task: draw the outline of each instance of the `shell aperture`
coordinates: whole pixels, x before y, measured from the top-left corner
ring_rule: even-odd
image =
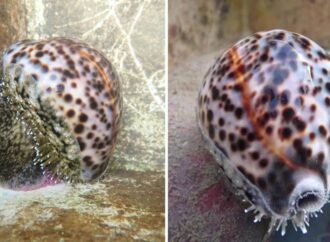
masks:
[[[328,180],[329,168],[330,121],[329,117],[330,103],[330,58],[326,51],[311,40],[299,34],[280,29],[257,33],[240,41],[224,53],[207,72],[199,92],[197,112],[199,127],[211,151],[217,159],[236,192],[242,195],[252,206],[246,211],[255,210],[256,214],[255,221],[259,221],[264,215],[271,218],[271,227],[275,227],[285,233],[287,222],[291,220],[294,226],[305,232],[309,217],[315,215],[327,201],[329,192]]]
[[[115,71],[108,60],[99,52],[85,44],[77,41],[63,38],[53,38],[48,40],[38,41],[24,41],[13,44],[5,52],[3,58],[3,72],[0,84],[0,112],[4,114],[0,119],[1,134],[0,139],[1,144],[6,144],[0,157],[0,166],[5,168],[0,174],[0,183],[4,186],[20,190],[29,189],[36,184],[48,184],[52,181],[91,181],[101,176],[106,169],[116,141],[121,113],[121,100],[119,82]]]

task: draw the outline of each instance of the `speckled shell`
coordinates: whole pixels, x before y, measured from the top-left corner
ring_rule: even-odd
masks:
[[[14,44],[9,47],[4,54],[3,59],[3,65],[4,69],[9,68],[9,72],[12,74],[17,66],[21,66],[23,71],[20,79],[23,83],[26,78],[23,76],[31,76],[36,85],[36,96],[29,96],[41,102],[48,103],[55,110],[55,114],[63,118],[78,141],[81,153],[80,155],[81,165],[81,178],[86,181],[94,179],[100,176],[105,170],[108,164],[111,153],[114,147],[116,137],[118,132],[121,109],[121,102],[118,77],[109,61],[99,52],[85,44],[77,41],[63,38],[53,38],[48,40],[38,41],[22,41]]]
[[[324,204],[328,196],[328,184],[330,128],[330,58],[326,51],[311,40],[299,34],[281,30],[274,30],[255,34],[240,41],[224,53],[207,72],[199,92],[197,113],[199,126],[211,150],[215,155],[225,173],[237,191],[245,197],[259,213],[258,220],[264,215],[271,216],[273,225],[278,222],[278,228],[282,223],[282,233],[285,232],[286,221],[290,219],[305,232],[305,222],[308,218],[308,214],[318,211]]]

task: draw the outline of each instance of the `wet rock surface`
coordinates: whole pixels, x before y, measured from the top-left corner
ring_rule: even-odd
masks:
[[[4,0],[0,2],[0,33],[1,31],[0,40],[0,51],[4,50],[7,46],[19,39],[25,38],[27,37],[26,24],[26,10],[22,0]]]
[[[0,190],[0,236],[2,241],[129,241],[164,241],[164,234],[165,218],[163,201],[165,192],[158,187],[164,187],[164,173],[117,170],[112,172],[112,176],[94,184],[81,184],[73,187],[65,185],[50,186],[46,188],[28,192],[17,192],[6,190]]]

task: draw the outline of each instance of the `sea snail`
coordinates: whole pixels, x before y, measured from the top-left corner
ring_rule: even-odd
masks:
[[[101,176],[106,169],[116,141],[121,113],[121,101],[119,81],[116,73],[110,62],[99,52],[85,44],[77,41],[64,38],[53,38],[48,40],[38,41],[21,41],[10,46],[4,53],[2,59],[3,66],[0,77],[0,186],[17,190],[29,190],[62,181],[72,182],[77,181],[91,181]]]
[[[315,216],[328,200],[329,191],[330,129],[330,57],[326,51],[313,41],[299,34],[279,29],[257,33],[240,41],[220,56],[206,74],[198,95],[197,113],[198,125],[211,151],[216,158],[235,191],[252,205],[247,211],[255,210],[255,222],[260,221],[263,216],[271,218],[270,228],[275,228],[285,234],[287,222],[291,221],[294,227],[299,228],[305,233],[310,216]]]

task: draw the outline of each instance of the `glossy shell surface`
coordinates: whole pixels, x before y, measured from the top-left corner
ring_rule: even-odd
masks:
[[[28,90],[27,97],[42,107],[43,103],[51,107],[54,115],[64,120],[78,143],[80,151],[79,158],[81,165],[81,179],[87,181],[97,178],[104,172],[108,164],[110,156],[113,150],[118,130],[121,111],[121,101],[119,81],[114,69],[109,61],[98,51],[84,43],[74,40],[63,38],[53,38],[48,40],[38,41],[32,41],[28,40],[19,42],[12,45],[5,52],[3,58],[3,69],[9,71],[10,75],[14,76],[15,71],[18,67],[21,73],[18,79],[18,85]]]
[[[272,226],[281,227],[284,234],[286,225],[289,219],[305,233],[309,215],[321,210],[328,197],[329,148],[330,140],[330,59],[328,53],[313,41],[302,35],[282,30],[272,30],[257,33],[240,41],[224,53],[207,72],[199,92],[197,109],[198,123],[211,151],[216,157],[235,190],[251,203],[251,210],[256,210],[256,222],[264,215],[272,218]]]

